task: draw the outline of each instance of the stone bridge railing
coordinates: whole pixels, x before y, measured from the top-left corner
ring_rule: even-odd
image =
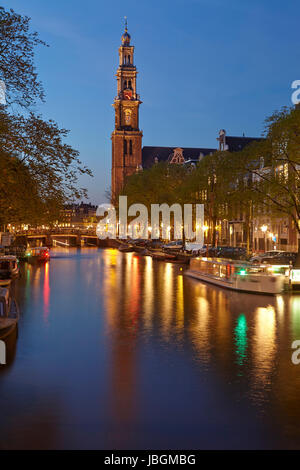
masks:
[[[67,235],[73,235],[71,236],[79,235],[83,235],[96,236],[96,229],[87,229],[65,228],[56,228],[54,229],[37,229],[35,230],[33,229],[25,231],[20,231],[14,232],[15,237],[16,236],[37,237],[42,237],[56,235],[60,236]]]
[[[85,244],[91,244],[96,245],[100,247],[115,247],[119,244],[113,240],[99,240],[97,236],[95,228],[91,229],[63,228],[56,228],[54,229],[40,229],[24,231],[19,231],[14,233],[17,239],[23,237],[25,237],[28,243],[30,239],[44,239],[43,244],[49,246],[53,246],[53,242],[56,238],[60,238],[64,237],[70,239],[70,245],[75,246],[81,246]]]

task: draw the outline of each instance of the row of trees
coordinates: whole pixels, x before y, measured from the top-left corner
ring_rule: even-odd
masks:
[[[2,101],[0,108],[0,229],[8,223],[26,223],[49,222],[55,220],[65,202],[86,196],[86,190],[78,187],[78,177],[82,174],[91,175],[91,171],[81,163],[78,151],[64,142],[69,131],[60,128],[54,120],[44,120],[41,115],[34,112],[38,104],[43,102],[45,98],[43,86],[39,80],[34,61],[35,49],[39,46],[48,46],[39,37],[37,33],[30,30],[30,18],[21,16],[12,10],[7,11],[0,6],[0,78],[5,94],[6,103]]]
[[[205,207],[205,217],[212,229],[210,242],[214,245],[216,241],[216,225],[218,220],[239,218],[236,214],[243,214],[248,243],[250,249],[250,230],[253,218],[264,213],[274,217],[290,217],[293,221],[296,229],[300,235],[300,108],[285,108],[265,120],[264,138],[253,143],[239,152],[218,151],[201,159],[195,168],[161,162],[148,169],[133,175],[127,180],[123,193],[128,196],[130,204],[137,202],[143,203],[150,209],[151,203],[203,203]]]

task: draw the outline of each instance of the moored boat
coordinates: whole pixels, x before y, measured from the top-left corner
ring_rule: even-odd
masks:
[[[175,260],[176,258],[176,254],[168,254],[164,252],[160,251],[155,251],[149,250],[150,254],[151,257],[156,260],[164,261],[168,261]]]
[[[285,275],[269,272],[266,266],[251,265],[250,263],[224,259],[204,258],[193,258],[190,263],[190,268],[185,273],[185,275],[214,284],[218,286],[238,291],[259,294],[269,294],[273,295],[281,293],[284,289],[285,281]]]
[[[9,274],[4,276],[3,275],[3,279],[1,274],[0,276],[0,288],[3,287],[9,287],[12,281],[12,279],[10,275]]]
[[[0,288],[0,340],[4,340],[10,336],[17,327],[18,322],[19,318],[19,312],[17,304],[15,300],[9,296],[9,290],[4,288]]]
[[[189,264],[191,259],[192,259],[196,256],[195,255],[188,253],[182,252],[184,253],[178,253],[177,256],[177,260],[183,263],[184,264]]]
[[[16,256],[10,255],[6,255],[4,256],[0,256],[0,286],[9,286],[13,277],[17,276],[19,272],[18,260]]]
[[[163,261],[166,259],[165,253],[161,252],[153,252],[150,250],[149,249],[149,253],[152,258],[152,259],[156,260]]]
[[[50,251],[48,247],[34,247],[32,248],[28,248],[25,253],[25,259],[29,262],[45,262],[50,260]]]
[[[137,253],[144,253],[146,249],[145,246],[133,245],[133,251],[135,251]]]
[[[119,246],[118,249],[121,252],[133,252],[134,250],[133,246],[128,244],[123,244]]]

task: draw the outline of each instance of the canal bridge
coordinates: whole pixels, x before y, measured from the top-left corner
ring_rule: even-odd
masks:
[[[42,245],[51,247],[58,246],[64,247],[75,246],[88,246],[109,247],[113,247],[117,246],[117,242],[113,240],[100,240],[97,236],[95,228],[91,229],[73,228],[56,228],[52,229],[35,229],[24,231],[19,231],[14,234],[16,238],[16,244],[18,245],[25,244],[30,247],[37,246],[42,246]]]

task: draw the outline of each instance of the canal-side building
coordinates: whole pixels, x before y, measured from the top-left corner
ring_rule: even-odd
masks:
[[[127,177],[138,171],[149,168],[153,165],[160,162],[167,162],[171,164],[196,165],[204,157],[218,151],[238,152],[255,141],[260,141],[261,137],[231,136],[222,128],[216,137],[217,143],[216,148],[172,146],[168,147],[154,146],[142,146],[143,133],[139,127],[139,109],[142,102],[137,91],[137,76],[138,72],[134,62],[134,47],[131,43],[126,21],[125,30],[121,38],[121,45],[119,49],[119,64],[116,75],[117,83],[117,94],[114,100],[115,126],[111,136],[112,148],[111,199],[115,202],[124,185]],[[261,214],[254,219],[251,228],[251,245],[255,251],[269,250],[273,248],[291,250],[297,249],[297,233],[290,218],[275,218],[268,214]],[[230,220],[225,219],[218,221],[217,243],[228,244],[235,246],[245,246],[247,237],[245,215],[240,210],[236,210],[236,216]]]
[[[73,203],[65,205],[61,211],[61,215],[60,219],[57,223],[72,227],[71,226],[75,225],[84,227],[84,226],[92,224],[96,222],[96,216],[97,206],[93,205],[90,203],[85,203],[81,202],[80,204]]]

